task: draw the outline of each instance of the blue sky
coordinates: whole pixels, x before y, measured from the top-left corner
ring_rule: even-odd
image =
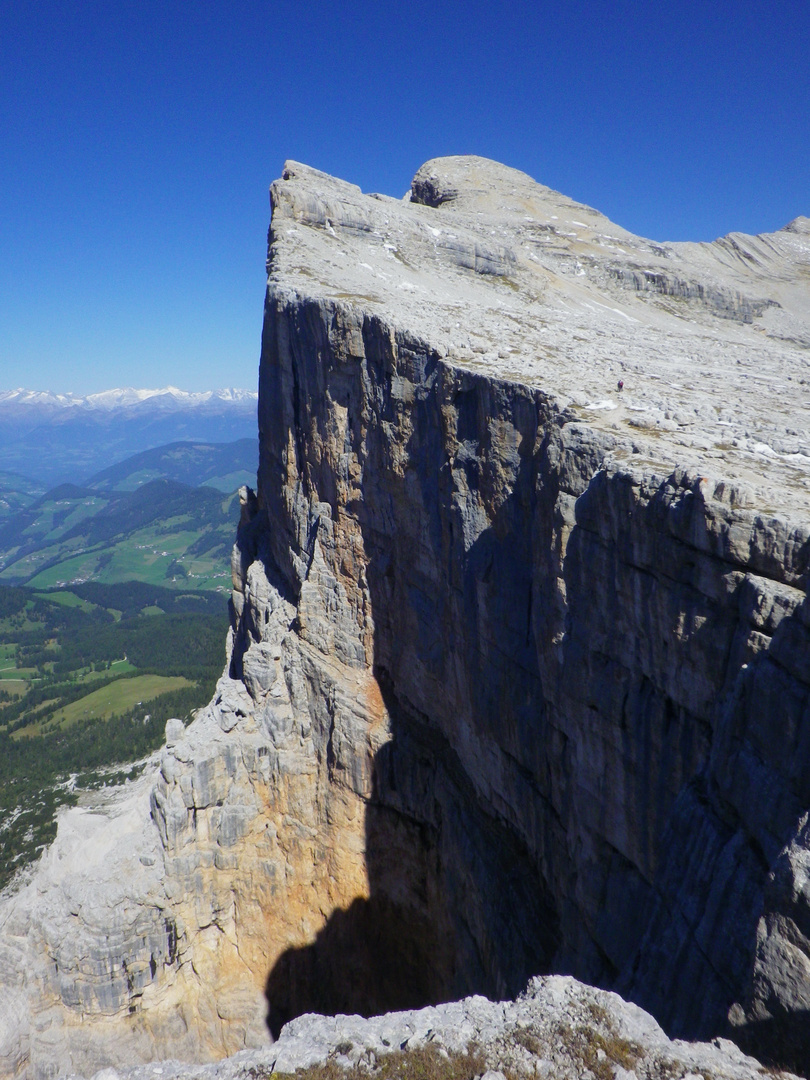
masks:
[[[806,1],[577,0],[403,4],[275,0],[71,0],[0,0],[0,390],[18,386],[88,393],[118,385],[205,387],[256,385],[262,310],[269,185],[289,156],[345,178],[367,190],[402,195],[419,165],[433,156],[470,152],[494,157],[603,212],[623,226],[654,239],[712,239],[729,231],[767,232],[810,210],[810,5]]]

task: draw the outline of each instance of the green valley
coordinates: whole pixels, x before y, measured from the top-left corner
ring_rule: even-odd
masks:
[[[34,483],[9,473],[0,475],[0,584],[28,584],[40,588],[61,588],[93,580],[109,584],[134,580],[183,589],[229,591],[229,557],[239,513],[236,491],[241,484],[255,482],[256,439],[243,439],[230,443],[179,442],[146,450],[111,466],[80,483],[64,483],[45,492]]]
[[[224,646],[228,620],[226,599],[222,594],[135,582],[119,583],[85,582],[63,590],[0,585],[0,888],[54,836],[57,807],[76,802],[84,789],[130,776],[135,763],[160,745],[168,717],[187,718],[209,700],[224,663]]]
[[[236,488],[255,477],[256,439],[223,444],[175,443],[143,451],[79,483],[65,483],[49,490],[12,473],[0,474],[0,889],[53,838],[58,807],[76,802],[87,788],[120,781],[161,744],[167,718],[189,719],[195,710],[208,702],[224,665],[231,555],[240,509]]]
[[[135,580],[192,589],[228,591],[230,583],[228,561],[239,513],[237,494],[225,494],[209,487],[190,487],[170,479],[152,480],[132,492],[111,493],[65,485],[45,494],[0,527],[0,583],[31,585],[40,588],[62,587],[93,580],[109,584]]]

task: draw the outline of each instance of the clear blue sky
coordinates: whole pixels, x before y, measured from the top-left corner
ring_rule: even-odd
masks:
[[[87,393],[117,385],[255,386],[262,311],[269,184],[289,156],[357,183],[365,190],[402,195],[422,161],[444,154],[475,153],[502,160],[652,239],[711,239],[730,231],[767,232],[810,210],[810,3],[806,0],[534,0],[403,3],[295,0],[0,0],[0,390],[17,386]]]

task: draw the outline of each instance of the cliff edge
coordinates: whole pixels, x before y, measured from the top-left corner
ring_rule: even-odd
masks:
[[[260,463],[256,496],[247,490],[233,562],[233,620],[227,669],[212,703],[188,729],[173,725],[155,771],[110,806],[71,810],[33,878],[0,909],[0,966],[10,1005],[0,1028],[10,1069],[40,1077],[165,1056],[201,1061],[264,1042],[305,1011],[375,1014],[479,994],[514,997],[534,975],[559,971],[618,992],[652,1012],[669,1034],[693,1038],[730,1034],[747,1049],[803,1071],[810,1061],[805,1012],[810,1002],[809,880],[810,609],[809,604],[810,223],[803,217],[769,236],[732,235],[710,244],[656,244],[631,235],[595,212],[493,161],[440,158],[420,168],[406,201],[377,196],[293,162],[271,189],[272,215],[259,393]]]

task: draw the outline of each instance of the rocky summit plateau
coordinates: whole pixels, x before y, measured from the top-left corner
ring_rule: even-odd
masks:
[[[800,217],[776,233],[697,243],[651,243],[516,171],[479,157],[429,161],[403,201],[372,194],[292,161],[273,187],[259,395],[260,461],[256,493],[245,488],[233,560],[232,627],[216,696],[188,728],[170,720],[165,747],[139,780],[62,815],[57,839],[33,872],[8,890],[0,906],[0,1039],[4,1074],[39,1078],[139,1067],[138,1075],[263,1076],[330,1057],[353,1064],[437,1032],[446,1046],[484,1041],[487,1068],[517,1075],[616,1077],[756,1076],[762,1062],[810,1071],[810,696],[810,220]],[[403,1010],[399,1020],[358,1020]],[[192,1065],[146,1065],[164,1058]]]

